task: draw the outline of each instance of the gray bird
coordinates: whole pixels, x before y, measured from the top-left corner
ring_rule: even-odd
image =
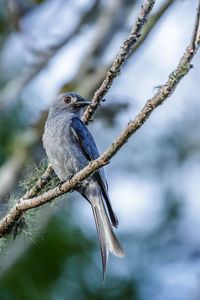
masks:
[[[43,137],[43,144],[50,162],[53,166],[55,172],[61,181],[61,182],[69,180],[72,176],[85,167],[90,161],[99,157],[99,153],[97,147],[93,138],[87,127],[83,123],[80,119],[84,108],[92,102],[74,93],[63,93],[57,97],[50,108],[48,118],[45,125],[45,131]],[[75,188],[84,198],[88,200],[92,207],[99,239],[102,259],[103,279],[105,278],[105,274],[109,251],[118,257],[122,257],[126,254],[124,250],[117,239],[112,229],[111,222],[114,227],[118,227],[118,220],[112,208],[108,194],[108,187],[103,168],[101,168],[88,178],[83,181]],[[105,205],[106,203],[107,211]]]

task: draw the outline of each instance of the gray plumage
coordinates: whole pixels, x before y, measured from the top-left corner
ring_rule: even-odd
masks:
[[[50,109],[48,117],[45,126],[45,131],[43,137],[43,144],[49,159],[57,175],[61,181],[65,181],[69,179],[75,174],[86,166],[89,161],[96,159],[99,155],[94,139],[86,126],[82,122],[80,119],[83,108],[91,103],[91,102],[74,93],[65,93],[58,96],[53,103]],[[77,186],[76,189],[81,195],[89,201],[92,207],[97,229],[101,249],[103,273],[103,279],[105,276],[106,268],[109,251],[115,255],[121,257],[125,255],[124,249],[121,246],[113,232],[110,221],[114,227],[118,227],[118,221],[114,213],[109,199],[107,183],[103,168],[101,168],[92,175]],[[105,205],[106,203],[107,211]]]

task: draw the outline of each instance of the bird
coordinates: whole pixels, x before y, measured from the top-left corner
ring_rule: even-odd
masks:
[[[91,104],[91,101],[75,93],[67,92],[57,96],[50,107],[48,117],[46,121],[44,133],[42,138],[43,142],[43,146],[56,174],[62,183],[71,179],[76,173],[88,165],[89,162],[96,159],[100,156],[96,144],[92,135],[87,127],[81,120],[81,118],[84,108]],[[107,264],[109,252],[119,257],[125,257],[125,251],[118,240],[111,226],[118,228],[118,220],[113,210],[108,193],[108,186],[103,168],[101,168],[89,177],[85,179],[74,188],[79,192],[91,205],[96,225],[100,246],[102,260],[103,282],[105,278]]]

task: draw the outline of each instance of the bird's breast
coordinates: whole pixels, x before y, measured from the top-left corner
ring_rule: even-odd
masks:
[[[72,131],[71,130],[70,123],[60,119],[56,120],[49,120],[46,122],[45,131],[43,137],[43,144],[46,151],[48,157],[50,161],[53,166],[55,172],[59,178],[59,179],[63,181],[69,179],[69,177],[73,175],[87,165],[87,160],[84,156],[80,147],[77,143],[77,141]]]

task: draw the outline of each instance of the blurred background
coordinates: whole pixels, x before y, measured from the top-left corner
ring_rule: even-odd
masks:
[[[101,257],[92,212],[88,203],[77,193],[71,193],[25,214],[16,232],[9,238],[1,239],[0,250],[0,300],[47,299],[57,300],[72,299],[192,300],[200,300],[200,120],[199,82],[200,74],[199,61],[200,57],[198,53],[192,63],[194,67],[184,79],[170,98],[152,114],[150,118],[120,151],[105,169],[109,186],[109,193],[120,224],[116,233],[126,251],[126,257],[122,259],[109,255],[106,283],[102,284]],[[23,192],[19,182],[34,175],[39,176],[33,163],[38,165],[45,155],[41,142],[47,112],[52,100],[59,91],[72,91],[91,98],[103,79],[107,70],[128,34],[139,13],[140,5],[145,1],[133,0],[28,0],[8,0],[0,2],[0,204],[1,217],[5,214],[13,199],[19,197]],[[130,120],[134,118],[148,99],[154,95],[157,86],[162,85],[175,67],[190,41],[195,19],[197,0],[158,0],[147,24],[144,29],[142,37],[132,53],[120,75],[115,81],[90,126],[101,154],[119,134]]]

